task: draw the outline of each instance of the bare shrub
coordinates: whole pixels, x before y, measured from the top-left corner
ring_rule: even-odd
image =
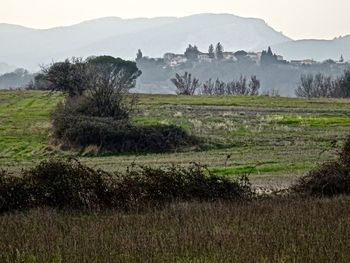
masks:
[[[255,96],[259,95],[260,85],[261,87],[260,79],[259,81],[255,75],[253,77],[252,75],[249,83],[250,92],[249,90],[250,96]]]
[[[311,98],[319,98],[323,97],[336,98],[350,98],[350,70],[346,70],[342,76],[332,80],[332,77],[319,73],[315,75],[310,74],[306,75],[301,75],[300,82],[298,87],[295,91],[295,93],[298,97]]]
[[[203,83],[202,85],[201,94],[206,95],[215,95],[215,85],[213,81],[212,83],[212,79],[209,79],[209,80]]]
[[[178,95],[194,95],[196,91],[199,87],[200,86],[199,79],[192,77],[192,74],[185,72],[184,75],[182,75],[176,74],[175,78],[172,78],[171,81],[176,87],[177,89],[177,91],[176,91]]]
[[[214,82],[210,79],[203,84],[201,88],[201,94],[210,96],[213,95],[221,96],[226,95],[232,95],[251,96],[255,96],[259,95],[260,83],[256,76],[252,76],[248,83],[246,76],[241,75],[239,79],[231,81],[226,83],[218,79]]]
[[[292,190],[298,193],[309,195],[322,196],[331,196],[343,194],[350,194],[350,135],[346,141],[341,151],[337,160],[324,163],[319,167],[311,171],[306,175],[300,178],[296,184],[292,188]]]

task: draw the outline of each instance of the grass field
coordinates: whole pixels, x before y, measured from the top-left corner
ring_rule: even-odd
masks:
[[[332,146],[336,140],[339,146],[349,131],[350,123],[350,100],[328,99],[311,99],[313,100],[276,97],[194,97],[163,95],[140,95],[140,108],[134,117],[134,122],[148,124],[161,123],[178,125],[203,139],[204,143],[199,147],[168,154],[110,154],[103,156],[92,156],[88,151],[76,153],[60,151],[50,145],[50,112],[63,97],[56,94],[40,92],[1,91],[0,96],[0,166],[14,170],[29,166],[51,155],[73,155],[90,166],[107,170],[123,170],[133,162],[158,166],[173,163],[187,164],[192,161],[208,164],[215,173],[225,175],[235,175],[250,172],[254,183],[264,185],[283,187],[318,163],[332,156]],[[227,161],[227,155],[232,156]]]
[[[0,262],[228,262],[350,262],[350,197],[323,198],[269,197],[250,201],[219,203],[173,203],[161,208],[147,207],[141,210],[88,212],[60,211],[45,208],[0,215]],[[136,123],[152,124],[161,123],[178,125],[203,139],[201,146],[165,154],[109,154],[93,156],[91,151],[65,152],[50,144],[50,113],[62,99],[61,95],[38,92],[0,91],[0,167],[15,171],[32,166],[50,156],[73,156],[89,166],[110,171],[124,169],[133,162],[155,166],[167,165],[171,163],[187,165],[191,161],[206,163],[215,174],[233,176],[249,172],[254,187],[264,188],[286,188],[296,178],[325,160],[331,159],[350,131],[350,100],[320,99],[311,100],[273,97],[192,97],[161,95],[140,95],[140,106],[133,119]]]

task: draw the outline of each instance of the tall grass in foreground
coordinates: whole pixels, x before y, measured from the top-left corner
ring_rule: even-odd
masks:
[[[0,216],[0,262],[7,262],[350,262],[350,199],[343,197],[335,199],[277,199],[246,202],[214,203],[177,203],[160,210],[150,208],[140,212],[105,212],[96,214],[66,213],[48,209],[42,209]]]

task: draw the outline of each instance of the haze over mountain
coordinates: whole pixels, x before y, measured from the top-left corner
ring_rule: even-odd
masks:
[[[74,56],[81,57],[106,54],[121,57],[125,59],[134,59],[137,49],[141,49],[146,56],[155,57],[161,57],[165,52],[183,53],[188,44],[196,44],[203,51],[207,51],[209,44],[220,42],[224,45],[226,51],[244,50],[249,51],[260,51],[270,45],[274,47],[276,52],[290,59],[312,58],[318,60],[323,60],[329,58],[338,59],[342,53],[346,59],[350,59],[350,36],[330,41],[322,40],[314,40],[294,41],[271,27],[262,20],[254,18],[244,18],[229,14],[200,14],[180,18],[172,17],[123,19],[116,17],[108,17],[87,21],[71,26],[46,29],[34,29],[16,25],[0,24],[0,62],[27,68],[31,70],[37,70],[40,64],[44,64]]]
[[[85,56],[107,54],[122,57],[128,59],[133,59],[138,48],[141,48],[145,55],[155,57],[160,57],[166,52],[183,52],[189,43],[196,44],[201,50],[206,51],[211,43],[222,42],[226,50],[259,50],[266,46],[282,43],[290,40],[289,38],[271,28],[262,19],[244,18],[227,14],[201,14],[181,18],[169,17],[153,18],[123,19],[115,17],[109,17],[83,22],[77,25],[41,30],[6,24],[0,24],[0,61],[33,69],[37,68],[39,64],[58,60],[73,56]]]
[[[305,58],[313,59],[319,61],[323,61],[327,59],[339,60],[342,54],[346,60],[350,60],[350,35],[347,36],[336,38],[332,40],[305,40],[291,41],[279,44],[273,46],[274,51],[280,54],[283,54],[286,59],[290,60],[295,59],[293,60],[307,59]]]

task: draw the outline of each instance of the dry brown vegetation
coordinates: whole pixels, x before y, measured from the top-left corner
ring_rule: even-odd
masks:
[[[178,203],[161,210],[147,209],[143,211],[121,212],[108,211],[96,214],[61,213],[48,209],[32,210],[31,212],[11,214],[0,217],[0,262],[7,262],[350,262],[350,245],[350,201],[347,197],[338,199],[270,200],[249,202],[213,203]]]

